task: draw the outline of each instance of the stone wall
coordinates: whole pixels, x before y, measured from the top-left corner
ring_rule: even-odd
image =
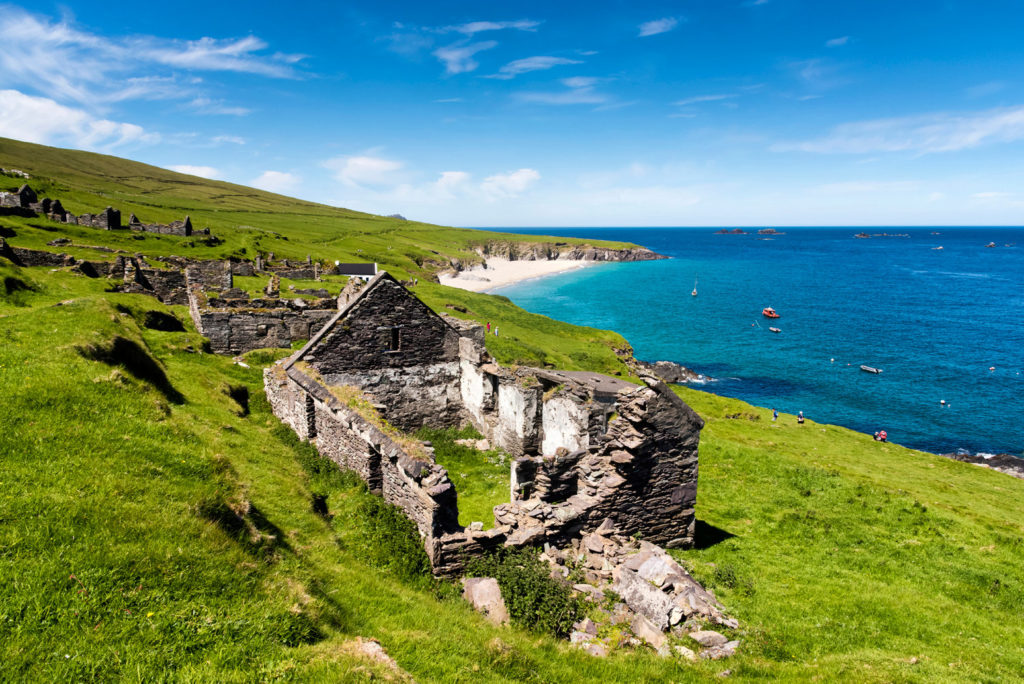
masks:
[[[209,308],[204,294],[193,286],[189,293],[190,314],[200,333],[209,339],[211,350],[217,353],[236,354],[262,348],[289,348],[293,341],[305,340],[314,335],[337,313],[333,310],[316,310],[294,311],[286,308],[270,309],[255,309],[239,308],[219,309]]]
[[[264,371],[265,388],[275,414],[295,429],[300,437],[314,441],[320,453],[343,468],[355,471],[368,485],[370,489],[401,509],[417,526],[428,550],[434,547],[434,539],[458,531],[456,493],[445,470],[434,462],[427,447],[421,447],[426,456],[412,455],[379,428],[353,409],[343,404],[316,380],[294,367],[284,371],[280,365]],[[310,430],[308,400],[312,404],[313,426]]]
[[[645,539],[671,548],[691,545],[694,541],[697,474],[697,449],[703,421],[663,383],[650,377],[646,386],[620,392],[617,408],[619,415],[609,422],[607,432],[598,443],[571,453],[562,448],[552,455],[519,457],[512,465],[513,502],[495,508],[496,521],[516,529],[535,529],[533,535],[556,544],[583,533],[593,532],[608,517],[625,536],[641,532]]]

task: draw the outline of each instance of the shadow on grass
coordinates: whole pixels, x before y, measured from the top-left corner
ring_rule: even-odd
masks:
[[[89,345],[78,347],[78,351],[83,357],[115,366],[122,366],[137,379],[150,384],[163,394],[168,401],[175,404],[184,404],[185,397],[172,385],[159,363],[138,343],[118,335],[111,342],[109,346]]]
[[[695,528],[695,543],[693,548],[700,550],[707,549],[736,536],[728,531],[721,529],[701,520],[697,520]]]

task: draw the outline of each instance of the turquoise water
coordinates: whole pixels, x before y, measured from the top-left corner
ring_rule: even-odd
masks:
[[[676,361],[715,378],[705,389],[791,414],[801,410],[812,420],[838,424],[869,433],[885,428],[891,441],[934,452],[1024,452],[1024,228],[867,228],[867,233],[901,233],[908,237],[853,238],[860,228],[798,228],[767,241],[756,235],[715,235],[713,229],[569,229],[515,230],[521,232],[636,242],[672,258],[665,261],[605,264],[494,290],[529,310],[577,324],[616,330],[631,342],[639,359]],[[773,306],[782,316],[772,323],[759,314],[764,307]],[[860,371],[861,363],[884,369],[879,376]],[[697,278],[698,297],[689,295]]]

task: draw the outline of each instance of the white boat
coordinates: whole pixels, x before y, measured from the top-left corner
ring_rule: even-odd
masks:
[[[869,366],[865,365],[860,365],[860,369],[866,372],[876,374],[880,374],[883,372],[882,369]]]
[[[697,290],[697,279],[695,279],[695,282],[694,287],[690,295],[696,297],[698,293]]]

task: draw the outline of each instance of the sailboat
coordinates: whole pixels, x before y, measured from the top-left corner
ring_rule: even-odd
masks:
[[[696,297],[698,293],[697,290],[697,280],[695,277],[695,282],[694,287],[690,295]]]

